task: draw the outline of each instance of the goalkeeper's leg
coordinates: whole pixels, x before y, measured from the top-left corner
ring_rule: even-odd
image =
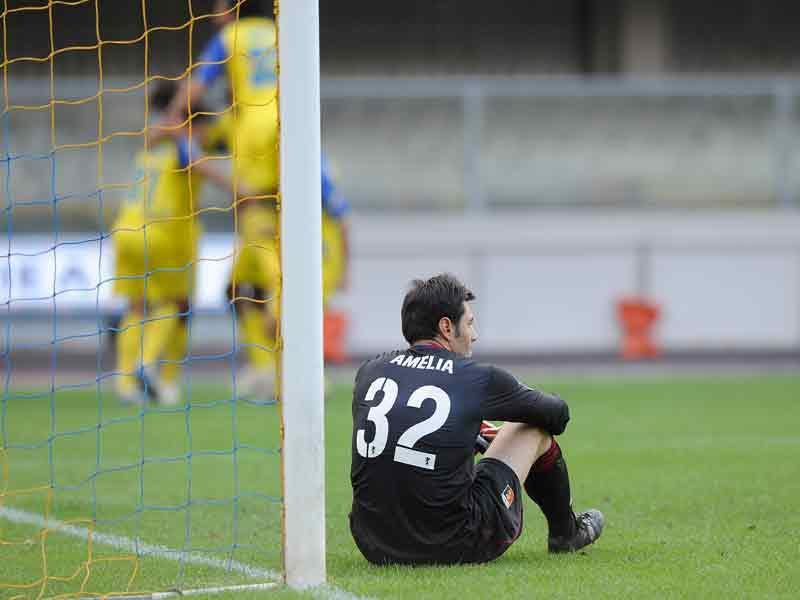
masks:
[[[604,526],[604,518],[601,512],[594,509],[575,515],[572,509],[568,471],[559,446],[553,437],[539,428],[519,423],[506,423],[499,431],[484,456],[503,461],[513,469],[524,486],[527,493],[541,509],[548,523],[548,549],[552,552],[572,552],[591,544],[599,537]]]

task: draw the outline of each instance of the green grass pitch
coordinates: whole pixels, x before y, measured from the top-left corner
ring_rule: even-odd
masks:
[[[380,568],[367,565],[356,549],[348,532],[350,436],[350,386],[335,386],[326,403],[328,574],[331,585],[358,597],[385,598],[661,598],[798,597],[800,587],[800,376],[731,376],[719,378],[529,381],[568,399],[573,418],[561,442],[569,465],[576,509],[596,507],[605,512],[608,524],[601,540],[587,551],[566,557],[546,554],[544,519],[526,498],[524,535],[504,556],[492,564],[462,567]],[[179,585],[189,588],[251,581],[245,574],[224,571],[217,562],[183,564],[168,557],[169,549],[203,549],[205,555],[267,570],[279,569],[279,480],[277,407],[230,402],[228,391],[194,384],[190,410],[139,413],[92,389],[59,392],[55,397],[23,398],[9,390],[3,403],[2,434],[6,447],[5,458],[7,473],[0,484],[6,517],[0,516],[0,598],[36,598],[42,586],[13,589],[2,585],[31,583],[44,576],[75,576],[71,582],[48,580],[45,597],[75,591],[87,576],[86,591],[122,591],[133,576],[132,591],[154,591]],[[96,540],[89,550],[87,540],[51,530],[42,545],[38,527],[21,521],[17,516],[42,514],[48,501],[45,491],[18,492],[47,485],[56,482],[51,508],[63,520],[99,518],[98,532],[160,548],[160,553],[131,561],[131,552]],[[286,589],[269,592],[237,594],[237,598],[305,596]]]

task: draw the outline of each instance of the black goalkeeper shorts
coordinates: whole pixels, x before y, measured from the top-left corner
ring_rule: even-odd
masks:
[[[417,547],[403,543],[400,548],[392,547],[394,540],[390,539],[375,540],[367,527],[356,518],[355,511],[350,516],[351,531],[358,547],[367,560],[376,564],[443,564],[484,563],[495,559],[504,553],[521,534],[523,522],[521,487],[517,476],[509,466],[496,459],[484,458],[475,467],[475,477],[469,491],[471,498],[458,535],[454,534],[452,544],[436,546],[429,544]]]
[[[491,458],[484,458],[476,465],[476,473],[471,492],[473,496],[473,523],[475,535],[473,539],[472,549],[464,558],[464,562],[473,562],[478,563],[491,561],[502,555],[521,534],[523,523],[523,517],[521,487],[518,477],[511,467],[499,460]]]

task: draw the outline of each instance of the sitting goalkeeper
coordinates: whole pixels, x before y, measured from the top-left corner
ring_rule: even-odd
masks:
[[[501,556],[521,535],[523,522],[522,489],[539,507],[547,522],[549,552],[575,552],[597,541],[604,527],[604,515],[595,508],[575,515],[572,508],[569,474],[556,436],[564,432],[570,417],[568,405],[559,397],[525,386],[503,369],[476,362],[471,358],[473,344],[478,337],[470,303],[475,295],[453,276],[444,274],[413,282],[402,303],[401,324],[408,347],[383,354],[362,364],[356,375],[354,392],[351,478],[353,497],[350,526],[356,545],[368,561],[379,564],[449,564],[489,562]],[[477,444],[486,456],[475,465],[473,453],[479,434],[494,441]],[[483,418],[507,421],[498,431],[481,423]]]
[[[116,390],[122,403],[143,404],[149,396],[165,406],[180,403],[179,376],[187,352],[188,336],[187,329],[201,227],[196,218],[198,202],[204,179],[209,179],[220,187],[231,190],[232,182],[214,166],[214,160],[202,160],[201,149],[207,134],[209,118],[200,107],[194,107],[198,113],[179,127],[158,130],[148,135],[149,147],[137,155],[135,180],[127,201],[121,207],[112,228],[115,260],[114,293],[126,299],[127,305],[116,339],[117,369]],[[156,113],[164,111],[174,94],[175,85],[162,80],[151,95],[149,106]]]

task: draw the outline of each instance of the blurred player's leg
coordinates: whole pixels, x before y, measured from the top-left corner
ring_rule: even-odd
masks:
[[[264,307],[252,307],[240,311],[239,322],[242,334],[242,341],[246,346],[247,364],[242,370],[239,376],[238,389],[242,396],[253,397],[260,399],[270,399],[274,397],[274,386],[276,366],[275,341],[274,328],[270,327],[270,316]]]
[[[247,352],[249,363],[254,366],[270,369],[275,365],[273,348],[275,343],[274,332],[268,330],[268,316],[264,307],[253,307],[242,311],[241,321],[245,336],[245,341],[248,345]]]
[[[142,357],[143,371],[148,389],[158,402],[167,405],[176,404],[178,400],[176,390],[169,389],[164,383],[161,377],[161,366],[160,361],[164,355],[171,339],[177,333],[179,317],[179,307],[177,302],[160,302],[151,307],[148,313],[144,327],[144,336]]]
[[[181,361],[186,354],[187,334],[185,324],[189,307],[188,299],[194,287],[194,270],[197,258],[197,246],[201,231],[200,227],[191,217],[152,224],[149,228],[148,247],[151,269],[147,291],[150,309],[146,325],[143,354],[144,374],[150,393],[160,404],[169,406],[176,405],[181,401],[179,384],[181,365],[175,361]]]
[[[237,320],[240,342],[245,349],[246,364],[239,374],[237,389],[240,394],[264,400],[273,398],[276,367],[275,334],[280,288],[280,265],[275,237],[275,212],[273,206],[251,203],[242,213],[242,225],[240,231],[243,243],[233,269],[230,289]]]
[[[119,374],[115,380],[116,391],[121,402],[128,404],[140,404],[146,401],[140,385],[138,374],[141,363],[142,329],[142,314],[140,310],[128,308],[119,326],[119,330],[116,336],[116,369]]]
[[[112,227],[114,245],[115,265],[114,293],[126,299],[128,304],[116,338],[116,369],[118,373],[115,383],[117,393],[121,402],[139,404],[147,401],[138,379],[141,363],[142,335],[142,322],[146,289],[145,239],[144,214],[140,207],[129,207],[124,208]]]
[[[168,341],[164,354],[164,358],[167,362],[162,365],[161,372],[161,379],[164,384],[177,385],[179,381],[182,370],[182,363],[186,358],[188,347],[188,322],[184,319],[180,319],[175,330]]]
[[[159,403],[168,406],[180,404],[182,398],[180,384],[180,379],[182,371],[182,363],[185,359],[187,350],[188,332],[185,324],[179,323],[168,343],[163,357],[164,361],[155,384],[158,386],[157,395]]]
[[[180,403],[181,399],[180,379],[188,350],[189,331],[188,302],[184,301],[179,308],[181,314],[178,318],[176,326],[165,347],[163,356],[164,362],[161,367],[160,373],[161,395],[160,401],[167,405],[175,405]]]
[[[177,303],[171,302],[162,302],[151,306],[146,318],[145,329],[145,335],[143,347],[143,364],[147,366],[156,363],[163,354],[171,337],[176,330],[179,318],[179,307]]]

